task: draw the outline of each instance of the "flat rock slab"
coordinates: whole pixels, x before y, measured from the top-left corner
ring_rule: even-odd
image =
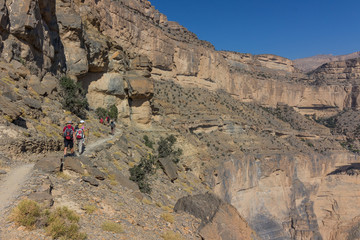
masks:
[[[97,168],[93,167],[88,167],[87,169],[90,175],[94,177],[99,180],[104,180],[106,176],[106,174],[102,172]]]
[[[64,165],[63,169],[73,171],[80,174],[84,174],[85,172],[84,168],[83,168],[79,158],[75,157],[68,157],[64,158]]]
[[[115,180],[122,186],[126,188],[130,189],[134,191],[139,191],[138,185],[134,182],[130,180],[129,179],[129,178],[124,176],[122,173],[117,172],[113,174],[115,175]]]
[[[177,166],[174,162],[167,158],[160,158],[159,161],[161,164],[165,173],[170,179],[172,181],[176,180],[178,177],[177,170]]]
[[[52,195],[47,192],[35,192],[33,193],[32,193],[27,197],[31,200],[33,200],[48,207],[51,207],[54,203],[54,201]]]
[[[60,172],[61,158],[62,157],[53,155],[54,156],[48,156],[41,159],[35,164],[35,169],[38,169],[46,173],[51,173]]]
[[[93,177],[89,176],[83,176],[82,179],[83,181],[88,183],[93,186],[97,186],[95,187],[99,186],[99,182]]]

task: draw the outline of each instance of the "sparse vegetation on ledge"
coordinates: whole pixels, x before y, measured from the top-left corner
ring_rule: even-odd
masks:
[[[54,239],[73,240],[83,240],[87,238],[86,234],[79,232],[79,222],[80,218],[75,212],[71,210],[66,207],[59,207],[52,211],[51,210],[42,208],[39,204],[32,200],[24,199],[15,207],[10,218],[13,221],[17,224],[25,227],[30,230],[37,228],[46,228],[46,233]]]

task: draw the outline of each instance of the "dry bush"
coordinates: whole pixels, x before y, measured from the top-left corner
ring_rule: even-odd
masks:
[[[49,214],[46,231],[48,235],[52,236],[53,239],[74,240],[83,240],[87,238],[86,233],[79,233],[79,227],[78,223],[80,218],[75,212],[71,210],[66,207],[59,207]]]
[[[101,226],[101,228],[105,231],[116,233],[120,233],[124,232],[122,225],[118,223],[110,221],[108,221],[104,222]]]
[[[180,233],[176,233],[172,231],[168,231],[164,233],[161,237],[165,240],[183,240],[183,239]]]
[[[34,229],[41,216],[41,209],[40,207],[35,201],[27,199],[23,199],[17,206],[13,211],[10,217],[10,219],[16,223],[16,224],[24,226],[28,229]]]
[[[163,213],[161,216],[164,220],[170,223],[174,223],[175,219],[174,221],[174,216],[170,213]]]

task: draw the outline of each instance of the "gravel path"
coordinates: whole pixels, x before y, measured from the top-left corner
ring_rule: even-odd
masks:
[[[31,174],[30,174],[34,166],[33,162],[32,164],[25,164],[17,167],[13,169],[7,174],[4,177],[0,182],[0,212],[3,212],[5,208],[11,205],[12,202],[18,192],[24,184]],[[111,135],[108,137],[97,141],[90,144],[86,147],[86,153],[91,152],[95,148],[105,143],[122,134],[122,131],[116,131],[115,135]]]
[[[7,174],[3,178],[0,183],[0,212],[3,212],[5,208],[11,205],[12,201],[16,196],[16,195],[23,185],[26,180],[30,177],[31,170],[33,169],[34,164],[27,164],[19,166],[13,169]]]

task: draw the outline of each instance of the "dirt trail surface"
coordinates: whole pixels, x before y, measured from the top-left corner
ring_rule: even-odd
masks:
[[[25,182],[30,176],[31,171],[33,168],[34,164],[26,164],[17,167],[13,169],[1,180],[0,185],[0,212],[3,212],[5,208],[9,206],[14,198]]]
[[[89,144],[85,145],[85,150],[83,154],[88,155],[95,151],[96,151],[102,148],[102,147],[106,142],[110,141],[115,138],[121,136],[123,132],[120,130],[116,130],[114,135],[110,135],[110,136],[99,140],[95,142],[93,142]]]

